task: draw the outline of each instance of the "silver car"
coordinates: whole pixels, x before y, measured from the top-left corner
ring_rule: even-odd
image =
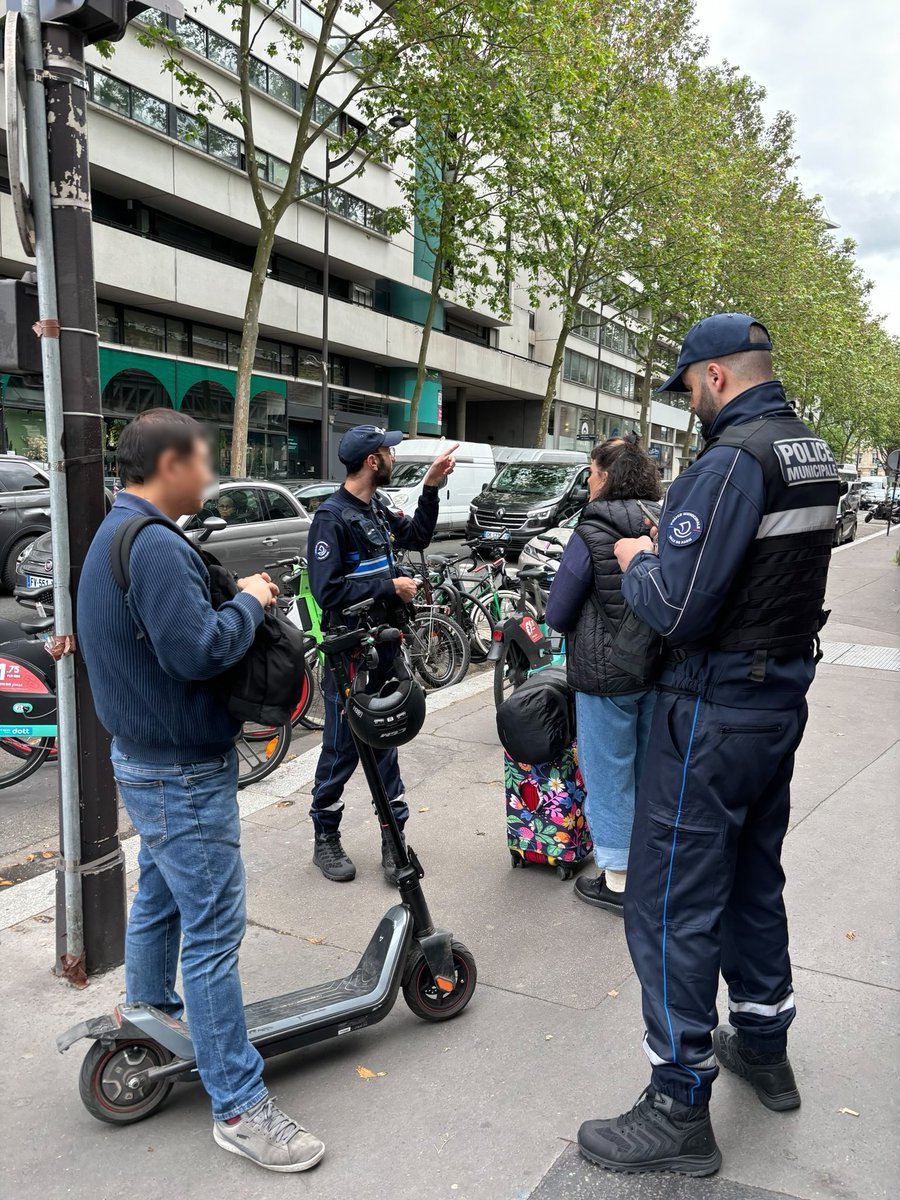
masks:
[[[207,501],[197,515],[180,518],[179,523],[186,533],[195,537],[203,528],[204,522],[210,517],[223,519],[227,527],[214,530],[202,545],[226,567],[239,576],[257,573],[275,561],[297,555],[306,556],[308,535],[311,519],[305,508],[289,489],[277,483],[258,480],[229,480],[220,484],[217,496]]]
[[[559,564],[563,551],[562,547],[546,540],[551,537],[565,546],[580,516],[580,512],[567,520],[563,525],[552,528],[533,537],[524,547],[518,561],[518,567],[537,566],[555,571]]]

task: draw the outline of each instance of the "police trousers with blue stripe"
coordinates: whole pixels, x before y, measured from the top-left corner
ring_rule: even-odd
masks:
[[[807,715],[806,704],[785,709],[732,708],[692,696],[662,691],[654,713],[645,765],[636,801],[625,897],[625,925],[629,950],[641,985],[646,1052],[652,1064],[652,1087],[686,1104],[706,1104],[717,1069],[710,1036],[717,1023],[716,1000],[720,970],[728,986],[730,1022],[746,1046],[766,1054],[783,1052],[794,1011],[781,853],[790,813],[790,782]]]
[[[359,755],[344,716],[335,681],[331,671],[326,669],[324,676],[325,719],[321,752],[316,768],[310,813],[317,835],[338,832],[344,807],[342,795],[359,762]],[[397,749],[375,751],[379,772],[395,816],[402,829],[410,813],[405,800],[403,781],[400,774]],[[393,654],[387,654],[383,646],[378,667],[369,673],[366,692],[377,692],[392,674]]]

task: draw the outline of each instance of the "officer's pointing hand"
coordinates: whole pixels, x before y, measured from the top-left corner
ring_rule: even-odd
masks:
[[[624,573],[633,558],[640,552],[654,552],[654,546],[652,541],[647,535],[636,538],[627,538],[619,539],[614,545],[614,551],[620,570]]]
[[[423,481],[423,485],[436,487],[440,485],[447,476],[454,470],[455,464],[454,451],[459,447],[459,443],[454,443],[446,448],[441,454],[436,457],[425,476]]]

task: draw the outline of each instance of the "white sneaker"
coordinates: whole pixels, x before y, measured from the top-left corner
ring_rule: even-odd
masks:
[[[282,1173],[300,1172],[315,1166],[324,1155],[325,1147],[323,1142],[277,1108],[271,1099],[265,1098],[241,1116],[240,1120],[231,1124],[215,1120],[213,1132],[216,1143],[229,1152],[246,1157],[267,1170]]]

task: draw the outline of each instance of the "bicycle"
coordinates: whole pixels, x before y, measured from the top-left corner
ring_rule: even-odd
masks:
[[[486,659],[492,644],[495,621],[489,608],[480,597],[464,588],[464,576],[455,568],[459,555],[436,555],[426,556],[422,553],[417,578],[421,579],[417,601],[420,607],[437,609],[458,625],[469,642],[471,662],[480,662]]]
[[[58,732],[55,663],[44,651],[39,637],[52,627],[54,617],[43,613],[11,627],[12,623],[6,622],[0,636],[6,638],[0,645],[0,789],[21,783],[45,764],[57,760],[56,740]],[[239,790],[266,777],[281,764],[290,745],[291,724],[270,728],[248,722],[242,726],[235,742],[239,760]]]
[[[549,630],[544,620],[546,597],[554,575],[542,567],[529,567],[518,571],[519,601],[515,610],[494,633],[494,645],[488,659],[494,663],[494,678],[493,685],[495,706],[499,708],[509,694],[523,683],[528,676],[548,665],[560,665],[565,662],[565,638]]]

